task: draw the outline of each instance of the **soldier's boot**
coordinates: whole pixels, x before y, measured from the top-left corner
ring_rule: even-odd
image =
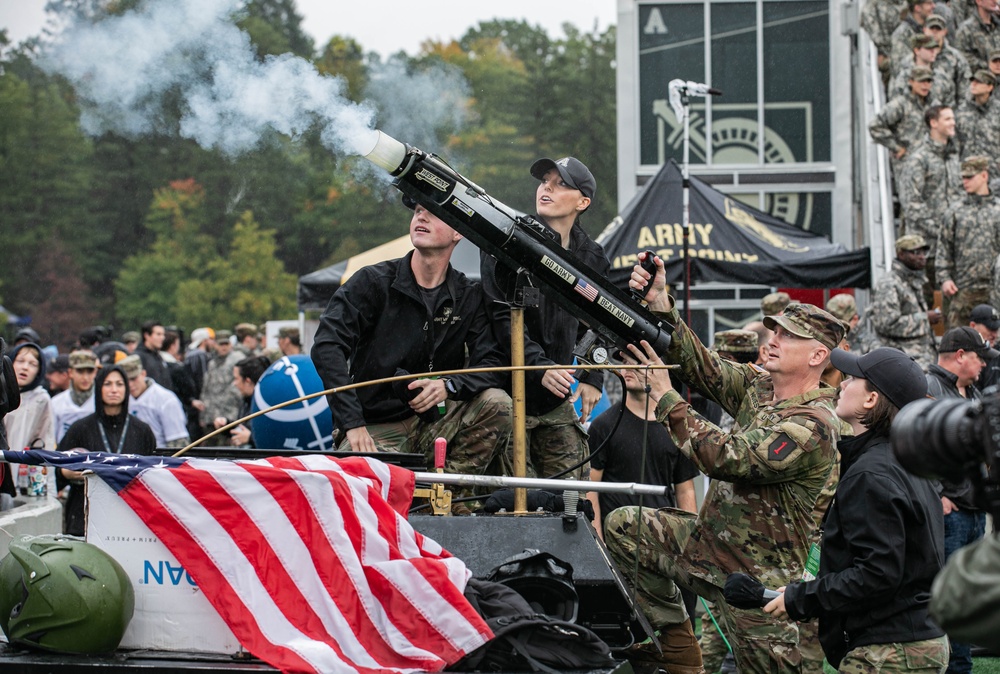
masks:
[[[624,654],[637,673],[647,672],[651,674],[660,671],[670,674],[705,674],[701,651],[689,620],[681,623],[662,627],[657,638],[660,649],[650,640],[631,648]]]

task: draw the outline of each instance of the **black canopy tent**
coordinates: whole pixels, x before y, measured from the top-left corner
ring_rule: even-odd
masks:
[[[404,257],[413,247],[407,234],[345,260],[299,277],[297,299],[299,311],[314,310],[324,310],[333,294],[353,273],[362,267],[383,261]],[[459,243],[452,255],[452,265],[472,280],[480,280],[480,261],[478,248],[464,238]]]
[[[728,197],[693,176],[690,181],[689,240],[692,286],[702,281],[807,288],[869,287],[871,279],[869,248],[853,251],[796,227]],[[618,286],[625,287],[639,252],[651,249],[665,261],[668,284],[676,285],[684,282],[682,218],[682,174],[679,166],[671,159],[645,186],[642,192],[626,206],[619,222],[609,227],[598,239],[612,263],[610,278]]]

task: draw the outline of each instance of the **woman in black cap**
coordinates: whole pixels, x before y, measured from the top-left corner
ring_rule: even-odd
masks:
[[[882,347],[862,356],[837,349],[831,355],[831,363],[846,376],[840,387],[836,415],[853,427],[855,436],[840,439],[841,476],[836,495],[825,518],[818,578],[781,589],[784,593],[766,605],[764,611],[802,621],[818,617],[820,639],[829,662],[842,672],[873,671],[900,671],[945,672],[950,648],[942,630],[928,617],[931,583],[943,564],[943,507],[931,482],[909,474],[898,462],[889,443],[890,428],[897,411],[908,403],[926,397],[927,383],[921,368],[901,351]]]

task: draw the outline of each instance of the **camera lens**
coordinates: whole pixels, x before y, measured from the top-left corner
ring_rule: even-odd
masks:
[[[911,403],[898,412],[893,422],[891,430],[891,442],[895,453],[902,466],[915,475],[935,479],[959,480],[965,477],[968,467],[982,460],[983,455],[982,418],[980,405],[963,399],[943,399],[939,400],[922,400]]]

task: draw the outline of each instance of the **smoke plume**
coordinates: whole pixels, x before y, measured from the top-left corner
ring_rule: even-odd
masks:
[[[267,134],[277,132],[293,138],[318,125],[323,144],[336,154],[363,154],[372,148],[375,135],[373,129],[379,111],[376,103],[356,104],[346,98],[343,80],[319,74],[310,62],[290,54],[258,60],[247,35],[234,24],[233,15],[240,7],[240,0],[148,0],[135,11],[97,21],[77,20],[67,27],[39,61],[46,71],[63,75],[73,84],[80,100],[82,128],[91,135],[112,132],[131,137],[169,131],[164,112],[170,105],[180,109],[179,134],[232,157],[255,148]],[[437,143],[434,133],[445,123],[460,122],[465,110],[460,100],[468,88],[455,71],[407,76],[400,66],[390,63],[373,73],[370,91],[384,107],[379,122],[408,142]]]

